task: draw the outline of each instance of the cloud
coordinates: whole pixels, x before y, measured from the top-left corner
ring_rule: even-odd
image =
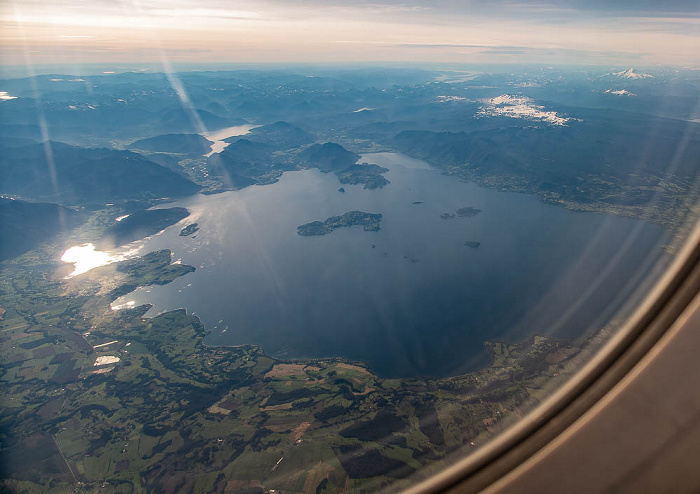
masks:
[[[602,63],[614,65],[678,64],[697,65],[700,48],[700,14],[689,6],[695,2],[670,0],[666,2],[609,0],[372,0],[364,2],[341,0],[209,0],[205,3],[193,0],[141,0],[123,3],[110,0],[9,0],[0,3],[0,39],[3,63],[23,63],[23,56],[15,55],[25,48],[47,64],[57,57],[64,61],[85,53],[76,47],[95,52],[132,53],[135,62],[148,62],[153,53],[163,51],[174,60],[193,58],[191,49],[202,53],[202,62],[329,61],[397,61],[479,63],[490,61],[528,63]]]
[[[333,9],[340,8],[351,10],[393,13],[406,13],[417,12],[449,17],[475,15],[489,15],[495,17],[530,16],[543,16],[559,18],[572,18],[583,15],[589,17],[607,18],[616,17],[700,17],[700,8],[696,0],[518,0],[378,0],[370,2],[349,2],[345,0],[278,0],[270,5],[279,5]]]
[[[700,8],[697,2],[692,0],[559,0],[478,0],[474,2],[457,2],[448,1],[453,7],[458,8],[461,3],[463,8],[473,8],[475,3],[487,6],[492,9],[514,9],[522,11],[557,13],[565,14],[584,13],[601,17],[635,16],[644,17],[676,16],[680,14],[687,16],[700,16]]]
[[[568,48],[564,46],[539,47],[523,46],[472,44],[422,43],[400,43],[395,46],[408,49],[430,49],[437,50],[442,49],[465,50],[470,50],[476,53],[490,55],[500,55],[553,56],[557,55],[571,57],[572,59],[582,57],[613,58],[626,57],[637,60],[648,54],[641,52],[632,54],[616,51],[584,50]]]
[[[153,15],[160,16],[191,18],[203,18],[226,19],[249,20],[254,20],[263,18],[259,12],[240,10],[204,8],[186,8],[174,9],[170,9],[156,9],[148,12]]]
[[[687,35],[691,37],[698,38],[700,31],[700,18],[657,17],[629,17],[620,19],[626,23],[629,28],[641,33],[650,33],[654,32]]]

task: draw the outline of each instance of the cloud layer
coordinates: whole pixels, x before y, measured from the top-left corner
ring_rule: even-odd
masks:
[[[10,0],[0,3],[0,42],[3,48],[0,62],[5,65],[33,63],[153,63],[166,57],[172,62],[327,62],[396,61],[474,63],[563,63],[621,65],[667,65],[700,66],[700,14],[697,1],[671,0],[660,2],[649,0],[443,0],[354,2],[346,0],[258,0],[197,2],[193,0],[63,1]]]

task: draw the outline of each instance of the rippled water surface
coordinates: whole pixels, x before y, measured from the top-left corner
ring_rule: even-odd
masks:
[[[336,176],[312,170],[286,173],[278,183],[208,196],[197,195],[167,206],[184,206],[193,213],[189,219],[146,241],[142,253],[164,248],[172,249],[174,258],[197,267],[197,271],[165,286],[142,288],[115,303],[153,303],[150,315],[182,306],[197,314],[211,331],[208,344],[256,344],[280,358],[342,356],[366,362],[381,375],[394,376],[458,374],[489,362],[483,341],[524,338],[537,333],[573,338],[604,323],[630,286],[636,286],[662,256],[661,244],[666,240],[663,229],[647,222],[590,213],[576,213],[542,203],[532,196],[492,191],[445,176],[422,161],[391,153],[363,155],[363,161],[386,166],[390,185],[378,190],[364,190],[362,186],[340,185]],[[339,229],[326,236],[299,237],[296,226],[352,210],[383,214],[380,232],[366,232],[358,227]],[[466,207],[481,209],[475,217],[442,219],[441,215]],[[179,237],[180,228],[196,221],[201,229],[192,237]]]

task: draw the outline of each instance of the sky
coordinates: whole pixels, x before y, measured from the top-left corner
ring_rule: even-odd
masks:
[[[480,64],[491,63],[585,64],[618,67],[643,67],[665,65],[700,68],[700,0],[370,0],[366,2],[347,0],[4,0],[0,4],[0,65],[8,66],[52,64],[74,67],[90,64],[158,64],[177,67],[185,64],[258,63],[350,63],[379,62]]]

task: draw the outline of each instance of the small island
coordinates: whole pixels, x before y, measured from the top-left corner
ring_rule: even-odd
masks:
[[[465,208],[461,208],[456,211],[457,216],[462,217],[473,217],[480,213],[481,211],[480,209],[469,207],[463,207]]]
[[[354,226],[362,226],[364,231],[376,231],[380,230],[380,222],[383,214],[375,214],[358,211],[351,211],[339,216],[330,217],[324,221],[314,221],[297,227],[298,234],[302,236],[310,236],[325,235],[330,233],[334,230],[340,228]]]
[[[477,248],[480,246],[480,242],[474,241],[468,241],[464,243],[464,245],[470,248]]]
[[[469,218],[473,217],[480,213],[482,210],[476,208],[470,207],[464,207],[459,209],[454,213],[443,213],[440,217],[445,220],[450,219],[457,218],[455,217]]]
[[[179,235],[182,236],[189,236],[193,234],[199,230],[198,223],[194,223],[187,226],[180,231]]]
[[[335,172],[339,180],[342,184],[348,184],[353,185],[360,184],[364,184],[364,188],[372,190],[382,188],[390,183],[382,174],[390,170],[377,165],[364,163],[359,165],[355,164],[341,171]]]

